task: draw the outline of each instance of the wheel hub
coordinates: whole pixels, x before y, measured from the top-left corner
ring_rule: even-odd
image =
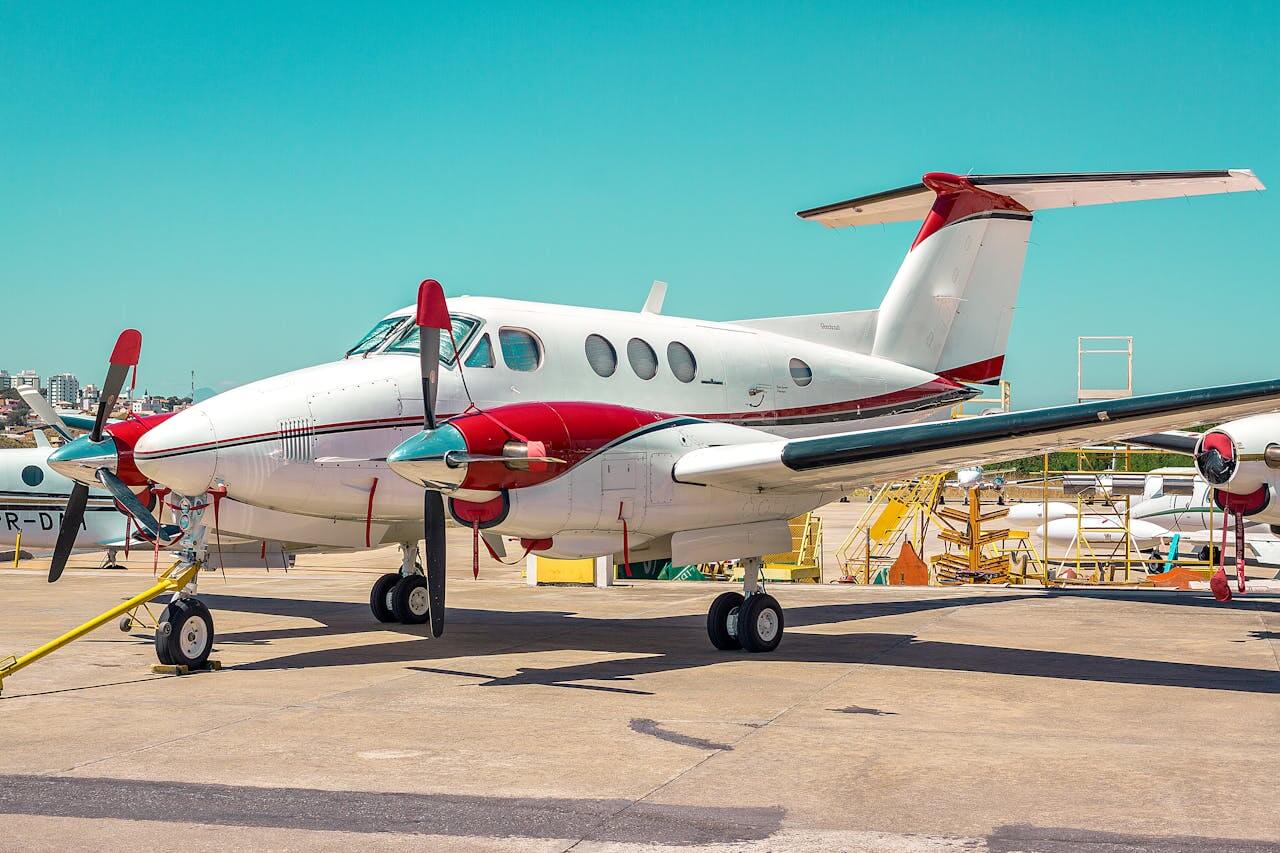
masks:
[[[207,642],[208,634],[204,621],[198,617],[192,616],[185,621],[179,635],[180,646],[184,654],[189,658],[198,658],[204,649]]]
[[[419,587],[411,591],[407,600],[408,606],[412,613],[419,616],[428,612],[429,608],[429,598],[427,589]]]
[[[766,643],[772,641],[777,634],[778,630],[778,621],[777,614],[770,608],[765,608],[756,616],[756,632],[760,639]]]

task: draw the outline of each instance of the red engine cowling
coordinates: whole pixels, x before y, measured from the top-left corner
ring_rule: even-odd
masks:
[[[148,431],[175,414],[171,412],[136,418],[129,418],[107,424],[103,430],[110,435],[115,445],[117,454],[116,475],[127,485],[134,488],[148,486],[150,482],[138,469],[134,461],[134,448],[139,438]]]
[[[1257,514],[1267,508],[1272,490],[1280,483],[1280,444],[1275,443],[1275,419],[1268,416],[1255,416],[1226,424],[1205,433],[1198,442],[1194,452],[1194,461],[1198,472],[1214,490],[1215,503],[1222,509],[1247,515]]]
[[[467,456],[489,458],[482,461],[468,461],[459,488],[464,490],[495,491],[533,486],[559,476],[593,453],[652,424],[670,419],[671,415],[608,404],[576,402],[531,402],[511,404],[453,418],[447,423],[465,439]]]

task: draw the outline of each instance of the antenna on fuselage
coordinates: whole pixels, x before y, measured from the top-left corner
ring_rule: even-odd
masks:
[[[654,280],[641,312],[641,313],[660,314],[661,312],[668,285],[665,281]]]

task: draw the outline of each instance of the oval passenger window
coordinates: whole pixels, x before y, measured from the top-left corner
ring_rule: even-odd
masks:
[[[656,353],[648,343],[639,338],[633,338],[628,342],[627,349],[628,359],[633,370],[638,377],[645,380],[650,380],[656,375],[657,367],[657,360]]]
[[[610,377],[615,373],[617,366],[617,356],[615,348],[607,339],[598,334],[591,334],[586,338],[585,345],[586,357],[593,371],[602,377]]]
[[[811,369],[808,364],[797,358],[792,358],[789,363],[789,371],[792,378],[796,385],[801,386],[806,386],[811,383],[813,377]]]
[[[688,347],[682,343],[672,341],[667,348],[667,355],[669,367],[678,380],[684,383],[689,383],[695,378],[697,367],[695,357]]]

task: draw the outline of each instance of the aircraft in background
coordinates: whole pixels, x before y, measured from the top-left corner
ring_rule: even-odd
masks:
[[[20,546],[23,551],[53,550],[62,523],[67,499],[75,483],[49,467],[47,460],[53,449],[44,433],[37,428],[33,433],[37,447],[0,450],[0,547],[16,549]],[[106,551],[105,568],[116,568],[117,553],[125,547],[126,517],[118,512],[110,495],[99,489],[88,494],[77,540],[77,551]]]
[[[720,324],[660,315],[660,293],[639,314],[463,296],[447,306],[438,283],[424,281],[416,307],[387,316],[343,360],[253,383],[194,406],[139,436],[132,455],[142,482],[158,482],[184,495],[222,494],[253,505],[344,521],[425,521],[427,548],[425,577],[408,567],[379,579],[370,596],[378,619],[425,623],[439,636],[444,624],[444,495],[452,516],[498,550],[504,536],[519,539],[526,550],[558,556],[632,555],[688,562],[743,558],[746,596],[728,592],[711,607],[708,633],[719,648],[771,651],[782,637],[782,608],[758,589],[759,556],[791,546],[788,518],[837,498],[854,486],[930,468],[955,468],[1276,407],[1280,383],[1267,382],[943,423],[912,423],[975,393],[960,382],[998,379],[1034,210],[1263,188],[1250,171],[984,176],[926,175],[921,184],[800,213],[831,227],[923,219],[923,225],[879,309]],[[59,450],[60,471],[91,482],[93,446]]]

